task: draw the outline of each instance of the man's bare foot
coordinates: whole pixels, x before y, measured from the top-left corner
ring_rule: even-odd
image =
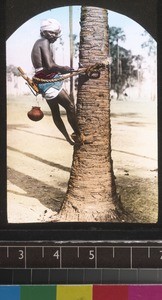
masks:
[[[70,139],[68,140],[69,144],[73,146],[75,143],[75,142]]]
[[[92,144],[94,141],[94,136],[92,135],[86,135],[86,136],[81,133],[80,135],[75,134],[75,131],[71,136],[71,137],[75,142],[75,144],[83,144],[81,145],[86,144]]]
[[[74,132],[75,133],[72,133],[71,137],[74,141],[75,143],[80,144],[84,144],[84,142],[85,138],[83,134],[78,135]]]
[[[67,142],[71,145],[73,146],[75,143],[70,137],[66,137]]]

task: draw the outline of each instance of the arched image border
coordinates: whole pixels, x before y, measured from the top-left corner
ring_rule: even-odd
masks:
[[[101,231],[104,237],[107,232],[110,232],[109,238],[113,237],[117,238],[125,236],[131,236],[132,240],[139,232],[139,237],[144,238],[149,237],[155,238],[153,232],[159,234],[161,227],[162,222],[161,218],[162,218],[161,202],[159,197],[159,222],[156,224],[107,224],[103,223],[97,224],[86,223],[72,224],[67,223],[51,224],[7,224],[4,214],[6,211],[6,199],[4,199],[5,192],[1,192],[3,197],[1,208],[1,216],[2,224],[1,226],[2,230],[9,228],[9,234],[11,237],[11,232],[16,230],[20,230],[19,234],[25,230],[30,230],[34,229],[31,236],[36,237],[41,227],[41,236],[48,232],[50,238],[54,234],[58,237],[59,241],[63,234],[68,231],[67,237],[72,235],[74,239],[78,235],[78,231],[82,230],[81,236],[86,235],[85,230],[89,232],[85,239],[90,239],[91,231],[99,238]],[[20,1],[14,1],[15,5],[12,7],[10,7],[10,1],[7,1],[7,5],[5,9],[7,13],[7,17],[13,10],[14,19],[20,21],[15,25],[12,18],[9,22],[6,16],[6,33],[9,38],[11,31],[11,26],[14,31],[25,21],[25,18],[32,17],[30,10],[25,12],[26,17],[20,14],[24,11],[24,5],[20,5]],[[152,26],[143,25],[138,19],[132,18],[142,25],[148,32],[152,33],[152,36],[158,40],[158,59],[160,59],[159,52],[161,48],[160,31],[158,26],[157,28],[157,21],[158,13],[157,6],[152,3],[155,1],[150,1],[152,4],[154,9],[150,13],[151,7],[147,15],[147,8],[145,11],[145,23],[148,18],[148,15],[152,17],[153,22],[150,22],[154,25]],[[125,13],[119,9],[117,12],[122,13],[130,17],[131,17],[128,13],[128,11],[135,11],[139,13],[140,4],[137,5],[138,9],[129,6],[130,0],[129,0],[125,6]],[[66,5],[76,5],[76,1],[61,1],[58,5],[55,1],[55,8]],[[46,4],[43,5],[43,1],[41,1],[41,11],[35,7],[33,8],[34,15],[39,12],[50,9],[50,7],[47,8]],[[95,6],[100,6],[117,11],[111,8],[110,8],[108,4],[105,5],[104,1],[99,3],[95,3]],[[18,12],[21,17],[17,19],[15,13],[17,10],[17,4],[19,7]],[[160,98],[161,92],[160,86],[158,89],[158,98]],[[158,133],[160,137],[161,128],[160,121],[159,126]],[[5,125],[2,125],[3,135],[4,136]],[[91,1],[87,1],[86,5],[92,5]],[[146,1],[138,1],[143,5],[145,5]],[[120,3],[121,8],[121,1],[115,1],[116,5]],[[159,157],[159,169],[161,164],[160,154]],[[148,229],[152,229],[152,233],[148,234]],[[79,4],[83,4],[82,1],[77,1],[77,5]],[[2,157],[6,160],[3,149]],[[159,70],[158,75],[159,80],[161,75],[161,74]],[[25,2],[30,7],[29,0]],[[159,183],[160,181],[161,175],[159,170]],[[27,239],[26,233],[22,239]],[[160,111],[160,102],[158,108],[159,113]],[[160,188],[159,184],[159,195],[161,195]],[[160,142],[159,144],[159,154],[160,152]],[[4,99],[5,92],[2,94]],[[37,1],[37,7],[40,6]],[[59,237],[59,231],[62,234]],[[156,28],[159,30],[156,33]],[[4,68],[3,63],[1,68]],[[1,120],[4,121],[4,116]],[[1,183],[4,183],[3,178]],[[44,9],[44,5],[45,5],[46,9]],[[6,142],[5,138],[3,142]]]

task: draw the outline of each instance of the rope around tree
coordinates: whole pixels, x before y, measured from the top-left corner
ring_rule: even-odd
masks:
[[[100,77],[100,71],[106,69],[108,66],[110,62],[111,64],[110,58],[107,58],[106,60],[100,63],[96,63],[93,65],[86,67],[79,68],[78,70],[73,70],[70,74],[62,75],[61,74],[59,78],[47,79],[37,78],[36,76],[32,77],[32,79],[27,76],[26,75],[24,71],[20,67],[16,68],[19,70],[20,74],[25,80],[27,83],[27,84],[35,96],[36,96],[40,93],[37,84],[40,83],[47,83],[51,82],[62,81],[71,77],[76,76],[80,74],[83,74],[89,78],[96,79]]]
[[[100,71],[104,69],[108,66],[108,64],[102,63],[97,63],[91,66],[80,68],[79,69],[75,71],[76,70],[72,71],[69,75],[69,73],[66,75],[62,75],[58,78],[48,79],[44,79],[35,77],[35,76],[32,78],[35,83],[44,83],[53,82],[62,81],[71,77],[76,76],[80,74],[84,74],[89,78],[94,78],[92,79],[99,78],[100,74]]]

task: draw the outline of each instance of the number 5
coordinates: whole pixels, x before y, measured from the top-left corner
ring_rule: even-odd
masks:
[[[94,250],[90,250],[89,253],[89,259],[92,260],[94,259],[95,255]]]

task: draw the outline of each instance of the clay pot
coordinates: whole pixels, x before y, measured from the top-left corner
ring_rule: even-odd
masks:
[[[38,121],[42,119],[44,116],[43,112],[41,111],[40,107],[36,106],[33,106],[31,110],[27,113],[27,117],[28,116],[30,120],[34,121]]]

